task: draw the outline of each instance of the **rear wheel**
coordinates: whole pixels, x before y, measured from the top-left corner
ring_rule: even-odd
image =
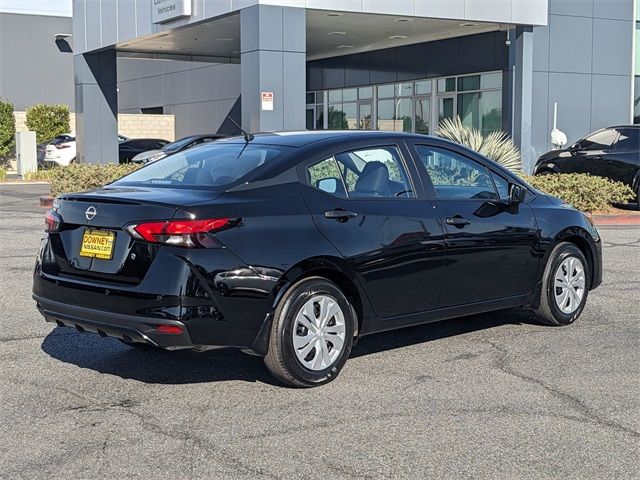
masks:
[[[573,244],[564,242],[556,246],[549,257],[544,274],[539,308],[533,310],[537,319],[540,323],[557,326],[571,324],[580,316],[586,303],[590,281],[590,274],[587,261],[581,251]]]
[[[270,372],[279,380],[288,385],[299,387],[308,387],[321,385],[329,382],[337,376],[350,355],[353,339],[355,317],[353,309],[345,296],[336,285],[323,278],[313,277],[302,281],[292,287],[282,298],[275,311],[270,338],[269,349],[265,359],[265,363]]]

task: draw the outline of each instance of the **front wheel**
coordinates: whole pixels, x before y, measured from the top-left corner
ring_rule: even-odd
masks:
[[[353,339],[355,316],[352,306],[338,287],[324,278],[315,277],[303,280],[292,287],[282,298],[275,311],[270,337],[269,349],[264,361],[268,369],[278,380],[288,385],[298,387],[310,387],[325,384],[333,380],[339,373],[350,355]]]
[[[580,316],[586,303],[590,282],[590,274],[587,262],[582,252],[573,244],[564,242],[556,246],[548,259],[543,278],[540,305],[533,312],[540,323],[557,326],[571,324]]]

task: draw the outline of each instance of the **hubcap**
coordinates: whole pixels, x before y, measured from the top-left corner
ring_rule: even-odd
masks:
[[[575,257],[569,256],[559,266],[556,272],[554,287],[556,304],[561,311],[566,314],[570,314],[576,311],[581,303],[584,296],[586,283],[584,267],[582,261]]]
[[[293,331],[293,344],[298,360],[308,369],[318,371],[330,367],[338,358],[344,346],[345,336],[345,320],[343,312],[336,300],[331,297],[323,295],[316,295],[307,301],[297,314]]]

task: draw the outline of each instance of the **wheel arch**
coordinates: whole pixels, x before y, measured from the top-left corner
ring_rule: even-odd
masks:
[[[596,265],[596,248],[593,240],[589,240],[591,237],[590,233],[582,227],[569,227],[556,234],[548,245],[544,256],[540,264],[537,279],[536,288],[530,305],[535,308],[539,305],[540,301],[544,272],[552,252],[561,243],[570,243],[576,246],[584,255],[588,265],[590,274],[590,282],[589,289],[593,288],[595,277],[594,272]]]

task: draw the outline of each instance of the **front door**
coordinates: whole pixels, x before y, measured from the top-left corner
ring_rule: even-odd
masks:
[[[478,302],[505,299],[529,294],[534,287],[538,265],[539,233],[532,209],[525,202],[513,208],[507,205],[509,186],[507,179],[487,168],[484,164],[458,152],[440,147],[415,144],[414,148],[426,182],[432,183],[435,197],[434,203],[445,230],[446,267],[439,307],[450,307]]]
[[[361,146],[341,152],[323,160],[311,161],[303,173],[307,180],[302,192],[318,228],[346,260],[355,272],[369,299],[376,316],[386,318],[434,309],[437,305],[444,265],[442,229],[428,200],[416,198],[416,191],[404,160],[409,152],[399,145]]]
[[[364,130],[373,130],[372,117],[372,105],[371,101],[360,101],[358,104],[358,121],[357,128]]]

